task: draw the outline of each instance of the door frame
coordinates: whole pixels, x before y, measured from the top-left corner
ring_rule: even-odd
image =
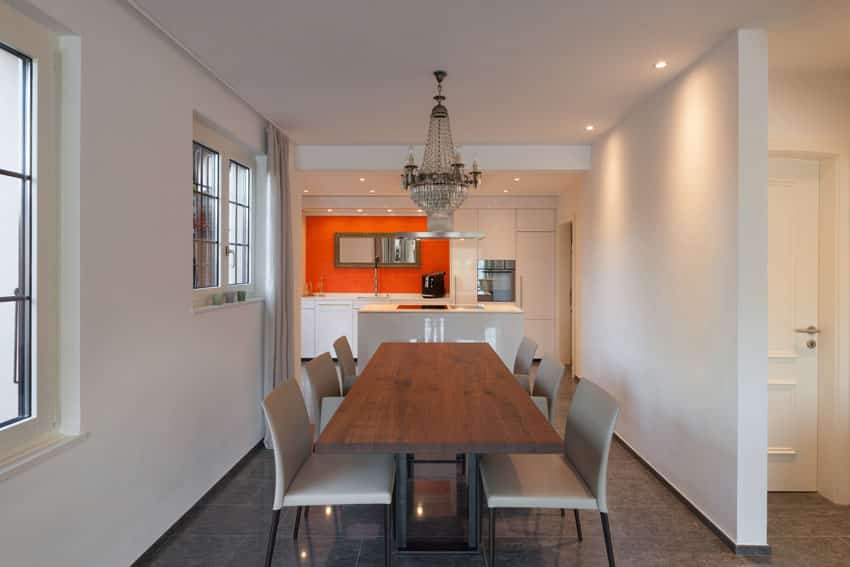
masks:
[[[570,366],[570,376],[575,377],[576,361],[576,295],[577,291],[575,286],[576,278],[576,226],[574,216],[555,221],[555,257],[556,264],[555,271],[556,275],[555,280],[556,291],[555,296],[555,327],[555,339],[559,356],[562,356],[561,349],[561,311],[562,307],[561,286],[561,264],[563,260],[564,249],[562,251],[561,239],[562,231],[571,229],[570,277],[569,288],[571,292],[570,298],[572,303],[570,311],[570,344],[569,348]]]
[[[843,386],[839,373],[842,340],[847,329],[841,324],[839,308],[842,304],[840,269],[842,249],[840,245],[841,223],[847,223],[849,219],[843,213],[839,203],[846,202],[848,197],[843,196],[839,182],[838,155],[798,151],[769,151],[769,158],[784,158],[817,161],[820,165],[818,192],[819,203],[818,216],[818,323],[823,332],[818,338],[818,399],[817,412],[818,456],[817,491],[829,499],[843,504],[847,488],[839,485],[847,482],[843,475],[846,465],[850,464],[841,448],[841,443],[847,442],[850,437],[843,428],[842,412],[833,406],[841,403],[840,393]]]

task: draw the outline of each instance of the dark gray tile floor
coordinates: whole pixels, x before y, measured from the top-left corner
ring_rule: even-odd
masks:
[[[760,565],[829,567],[850,565],[850,509],[833,505],[816,494],[769,494],[768,536],[773,556],[756,558],[737,557],[661,483],[618,443],[611,452],[609,471],[610,518],[618,566],[735,566]],[[271,451],[258,450],[206,495],[137,565],[164,567],[262,565],[270,516],[274,479],[274,468]],[[379,507],[343,507],[330,510],[314,509],[303,523],[298,544],[292,544],[291,533],[294,515],[285,511],[280,523],[274,566],[383,566],[382,511]],[[529,511],[509,510],[497,512],[497,562],[503,566],[607,566],[599,516],[595,513],[581,512],[585,541],[578,543],[571,513],[563,519],[557,511]],[[419,473],[438,480],[419,480],[427,514],[451,509],[455,495],[439,482],[453,475]],[[395,566],[484,566],[480,556],[431,557],[425,556],[395,556]],[[559,428],[561,432],[569,398],[569,388],[563,389]],[[428,525],[430,535],[439,537],[439,521]]]

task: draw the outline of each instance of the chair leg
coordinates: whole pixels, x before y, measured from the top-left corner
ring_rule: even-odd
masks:
[[[390,567],[391,565],[392,554],[391,545],[391,532],[392,510],[393,507],[392,504],[385,506],[384,527],[385,551],[385,567]]]
[[[308,518],[309,514],[310,507],[309,506],[305,506],[303,507],[304,511],[303,512],[305,520]]]
[[[577,535],[579,541],[583,541],[582,529],[581,527],[579,511],[576,508],[574,511],[575,520]]]
[[[601,513],[601,518],[602,524],[605,540],[606,550],[608,559],[609,567],[615,567],[615,563],[611,536],[609,522],[607,513]]]
[[[275,543],[281,510],[278,509],[273,511],[272,520],[267,546],[265,565],[267,567],[271,566],[272,559]]]
[[[294,524],[293,533],[293,540],[297,542],[299,528],[301,517],[302,511],[302,507],[296,507],[296,516]]]
[[[488,567],[494,567],[495,563],[495,527],[496,521],[494,508],[488,508],[489,516],[489,548]]]

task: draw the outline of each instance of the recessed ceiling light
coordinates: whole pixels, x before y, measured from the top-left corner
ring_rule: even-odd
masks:
[[[391,213],[394,211],[391,209],[387,209],[386,212]]]
[[[654,65],[655,69],[662,69],[666,68],[668,64],[667,61],[663,60],[658,60]]]
[[[375,190],[374,189],[370,189],[369,192],[370,193],[375,193]]]
[[[365,182],[366,180],[366,178],[364,177],[360,177],[359,180],[361,182]]]
[[[589,124],[585,126],[585,130],[588,131],[592,131],[595,129],[594,125],[590,124]]]
[[[301,560],[302,559],[306,559],[307,557],[307,552],[306,550],[302,550],[300,553]]]
[[[362,213],[363,211],[363,209],[357,209],[358,214],[359,213]]]
[[[305,189],[304,188],[303,193],[309,193],[309,189]]]
[[[325,509],[325,514],[326,516],[330,516],[332,513],[332,507],[330,506],[326,506]]]
[[[416,513],[418,517],[422,517],[424,514],[424,509],[422,505],[420,504],[419,504],[416,509]]]
[[[508,193],[509,191],[508,189],[504,189],[503,191],[504,193]]]
[[[417,209],[417,212],[422,213],[423,211],[423,209],[419,208],[421,209]]]
[[[514,177],[513,180],[514,182],[518,182],[520,181],[520,177]]]
[[[331,213],[329,212],[333,212],[333,209],[329,208],[328,207],[327,212]]]

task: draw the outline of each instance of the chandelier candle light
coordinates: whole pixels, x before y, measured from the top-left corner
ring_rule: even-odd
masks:
[[[453,145],[448,112],[443,102],[446,98],[442,93],[442,83],[448,73],[440,70],[434,72],[437,82],[437,94],[433,97],[437,102],[431,111],[427,138],[421,167],[416,165],[412,146],[401,177],[402,190],[408,191],[413,202],[428,215],[428,233],[400,233],[399,236],[411,238],[483,238],[483,233],[458,233],[453,231],[453,213],[466,199],[469,188],[478,188],[481,183],[482,173],[479,168],[477,161],[473,161],[472,170],[466,173],[459,149]]]

